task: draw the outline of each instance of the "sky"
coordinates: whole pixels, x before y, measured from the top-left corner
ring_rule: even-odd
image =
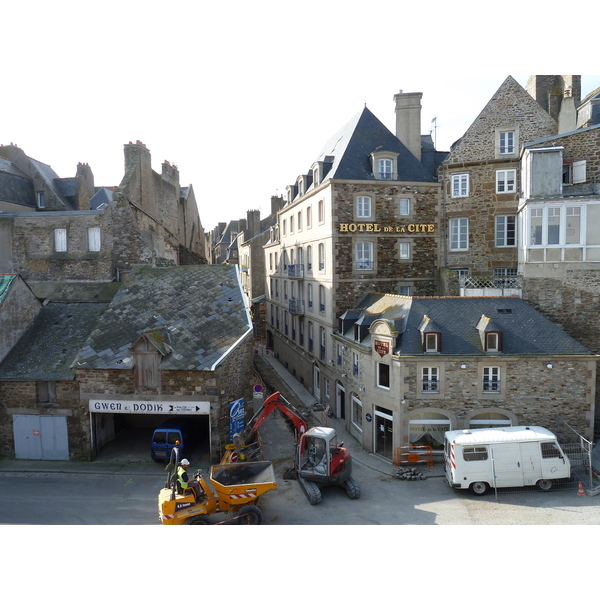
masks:
[[[23,1],[2,4],[0,27],[3,54],[0,81],[0,144],[16,144],[31,157],[50,165],[60,177],[74,177],[78,162],[89,163],[98,186],[118,186],[124,175],[123,145],[140,140],[151,152],[153,169],[159,173],[164,159],[178,167],[181,186],[193,185],[202,224],[207,232],[219,223],[246,217],[247,210],[259,209],[263,218],[270,212],[270,196],[285,194],[285,188],[308,170],[327,141],[366,105],[391,131],[395,131],[394,96],[398,91],[422,93],[422,134],[428,134],[435,116],[437,149],[446,151],[466,130],[509,74],[524,86],[530,73],[589,73],[579,56],[592,56],[580,35],[576,45],[554,37],[552,42],[517,37],[533,22],[535,31],[548,31],[554,17],[527,4],[510,0],[503,4],[501,21],[481,14],[481,4],[471,1],[415,3],[409,6],[397,0],[363,3],[335,0],[269,0],[214,2],[183,0],[169,3],[152,0]],[[600,86],[600,76],[582,75],[582,96]],[[506,28],[507,19],[519,24]]]

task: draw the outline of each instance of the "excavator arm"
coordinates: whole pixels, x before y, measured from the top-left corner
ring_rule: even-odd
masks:
[[[297,437],[302,435],[308,430],[308,425],[305,419],[294,406],[281,395],[280,392],[275,392],[266,399],[261,407],[247,424],[245,432],[250,433],[254,433],[258,431],[261,426],[268,417],[275,409],[279,409],[284,415],[290,419],[294,426]]]

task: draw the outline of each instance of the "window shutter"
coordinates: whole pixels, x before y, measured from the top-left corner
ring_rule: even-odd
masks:
[[[581,183],[585,183],[586,179],[586,160],[580,161],[575,161],[572,166],[573,170],[573,184]]]

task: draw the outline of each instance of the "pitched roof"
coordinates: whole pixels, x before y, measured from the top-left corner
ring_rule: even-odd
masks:
[[[212,370],[240,339],[252,331],[252,325],[236,268],[229,265],[191,265],[161,268],[143,266],[135,268],[100,319],[97,326],[84,343],[75,363],[78,368],[107,369],[133,369],[131,347],[142,334],[150,335],[161,327],[168,335],[168,345],[172,351],[166,354],[161,363],[161,370]]]
[[[494,137],[489,136],[497,127],[519,126],[519,141],[521,145],[535,139],[556,134],[557,130],[557,123],[538,103],[512,76],[508,76],[459,140],[453,144],[450,154],[444,162],[448,164],[467,162],[474,160],[481,161],[495,159],[495,148]]]
[[[49,381],[72,380],[76,374],[71,364],[91,331],[108,305],[104,303],[50,303],[42,308],[32,324],[0,365],[0,380],[11,381]]]
[[[370,293],[365,296],[357,306],[363,313],[376,314],[379,318],[393,322],[400,316],[406,317],[405,331],[398,337],[395,353],[405,355],[423,355],[420,327],[426,315],[435,324],[442,337],[442,355],[485,355],[477,327],[483,315],[490,318],[503,335],[503,346],[501,355],[588,355],[592,353],[522,299],[515,297],[418,297],[398,296]],[[371,345],[370,335],[362,341],[364,345]]]
[[[365,106],[362,111],[358,113],[326,143],[316,161],[331,161],[331,167],[327,173],[325,178],[356,180],[364,180],[373,179],[373,171],[370,159],[371,153],[375,151],[390,151],[398,154],[398,175],[400,181],[430,182],[435,180],[433,174],[429,172],[386,126]]]

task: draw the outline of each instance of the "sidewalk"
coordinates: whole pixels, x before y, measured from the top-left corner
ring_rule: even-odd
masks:
[[[350,451],[353,461],[385,475],[394,476],[394,465],[380,456],[365,450],[359,442],[350,433],[346,428],[345,423],[342,419],[327,416],[320,411],[313,411],[314,418],[324,426],[333,427],[337,433],[338,443],[342,442]],[[312,410],[312,406],[315,401],[315,397],[297,380],[289,373],[285,367],[270,354],[265,354],[261,357],[270,365],[293,392],[297,398],[308,410]],[[433,470],[427,469],[426,465],[417,465],[418,469],[427,477],[444,477],[444,471],[443,464],[435,462]],[[288,398],[293,403],[292,399]]]

